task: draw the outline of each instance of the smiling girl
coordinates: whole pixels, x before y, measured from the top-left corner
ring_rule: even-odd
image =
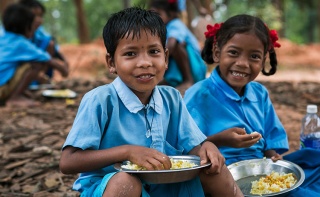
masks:
[[[254,81],[261,71],[266,76],[275,74],[277,66],[276,54],[274,48],[280,46],[276,32],[268,29],[264,22],[259,18],[248,15],[237,15],[230,18],[224,23],[216,24],[213,26],[208,25],[206,34],[206,43],[202,53],[202,57],[207,63],[211,64],[215,62],[219,64],[214,70],[209,78],[202,81],[188,89],[185,95],[185,100],[189,111],[202,131],[220,150],[225,157],[227,165],[235,162],[241,160],[266,157],[271,158],[275,161],[282,158],[280,154],[285,153],[288,149],[288,141],[286,133],[276,113],[269,97],[267,89],[261,84]],[[266,61],[268,53],[270,61],[270,69],[266,69]]]

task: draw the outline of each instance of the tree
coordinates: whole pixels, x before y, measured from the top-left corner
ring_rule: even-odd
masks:
[[[83,4],[82,0],[74,0],[74,2],[76,9],[76,16],[78,28],[78,34],[79,42],[82,43],[88,43],[90,42],[89,31],[86,19],[85,12],[83,8]]]

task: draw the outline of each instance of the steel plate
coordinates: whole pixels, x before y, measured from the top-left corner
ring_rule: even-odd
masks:
[[[253,159],[251,160],[247,160],[234,163],[228,166],[228,168],[233,176],[238,185],[245,196],[280,196],[296,188],[302,184],[305,178],[304,171],[297,165],[291,162],[285,160],[281,160],[274,162],[270,159]],[[280,173],[292,173],[297,180],[296,184],[290,188],[287,189],[280,192],[270,193],[272,194],[256,195],[250,194],[251,186],[251,182],[257,180],[261,177],[271,173],[272,171]]]
[[[184,156],[168,156],[172,159],[175,160],[179,160],[188,161],[193,163],[197,165],[197,166],[190,168],[177,169],[167,170],[156,170],[150,171],[146,170],[142,170],[136,171],[138,170],[125,169],[120,166],[125,165],[129,162],[127,161],[126,161],[122,163],[116,163],[114,166],[115,169],[129,173],[135,174],[141,179],[150,184],[155,184],[172,183],[181,182],[193,179],[194,178],[198,175],[201,169],[207,167],[211,165],[211,163],[210,163],[200,166],[200,157],[192,155],[188,155]]]

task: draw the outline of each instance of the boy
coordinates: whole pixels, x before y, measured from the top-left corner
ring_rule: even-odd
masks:
[[[56,59],[50,57],[48,53],[43,51],[34,45],[29,39],[33,35],[35,28],[35,17],[32,12],[20,4],[13,4],[8,6],[4,12],[2,20],[5,32],[0,35],[0,100],[5,102],[9,106],[21,106],[26,107],[39,105],[39,103],[24,96],[24,92],[27,88],[30,82],[36,78],[37,78],[39,73],[48,67],[56,68],[65,78],[68,74],[68,65]]]
[[[204,193],[214,196],[242,196],[241,192],[234,181],[230,173],[224,164],[224,159],[213,144],[205,141],[206,137],[202,134],[189,114],[178,91],[170,86],[156,86],[162,79],[168,63],[168,51],[165,47],[166,37],[166,28],[161,18],[154,12],[135,7],[123,10],[113,15],[104,27],[103,36],[107,52],[106,59],[110,72],[119,75],[111,84],[98,87],[87,93],[82,100],[72,128],[63,146],[60,164],[60,168],[63,173],[81,173],[79,177],[74,184],[73,188],[81,192],[81,196],[174,196],[204,196]],[[166,184],[156,184],[146,185],[133,175],[113,169],[113,164],[127,160],[151,170],[159,170],[168,169],[172,166],[168,155],[187,155],[185,154],[198,155],[201,159],[201,164],[211,162],[211,166],[201,172],[200,176],[192,180],[180,183]]]

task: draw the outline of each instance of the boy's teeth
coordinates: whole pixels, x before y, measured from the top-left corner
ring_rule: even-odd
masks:
[[[141,78],[150,78],[150,75],[143,75],[141,76],[139,77]]]
[[[248,75],[240,73],[234,72],[232,72],[232,75],[236,76],[245,77]]]

